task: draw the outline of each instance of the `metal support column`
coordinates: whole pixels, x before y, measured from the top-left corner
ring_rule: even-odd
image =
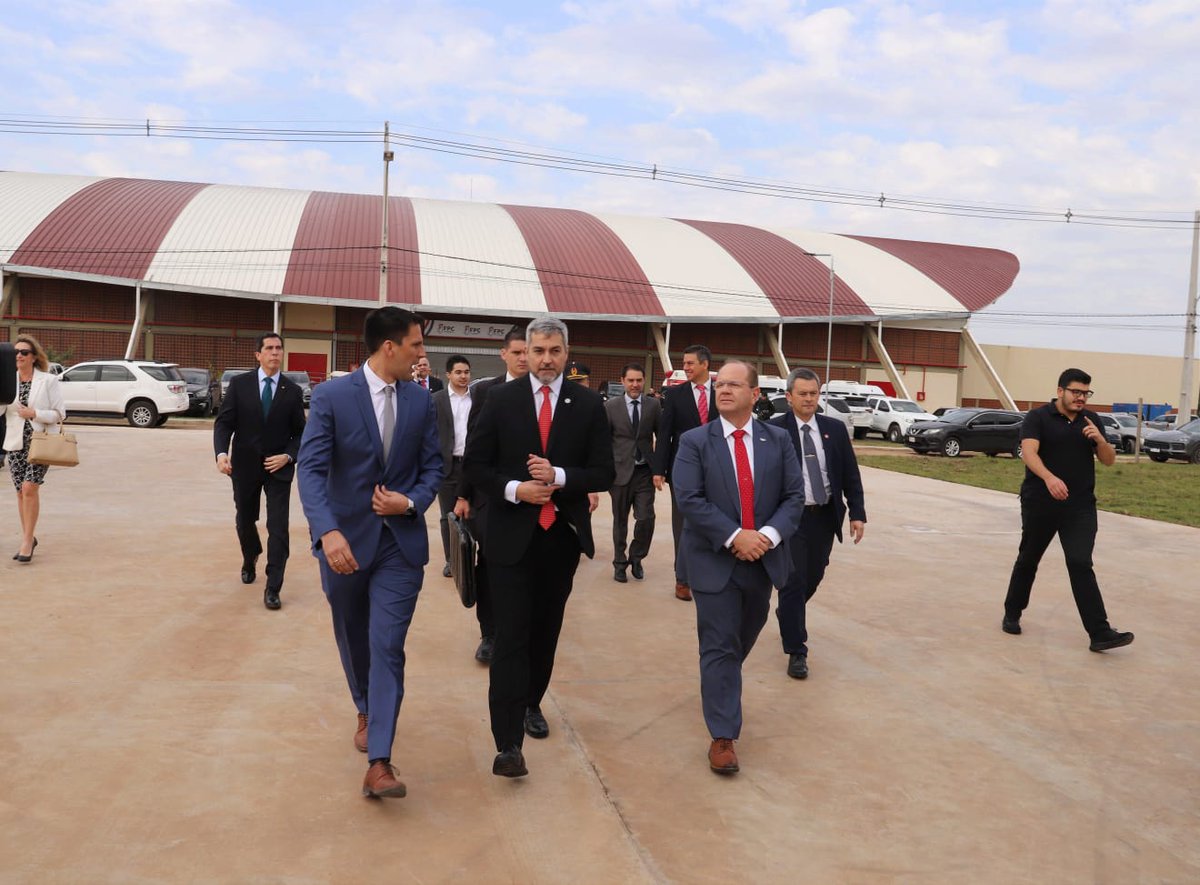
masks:
[[[872,346],[878,356],[884,368],[897,391],[902,399],[912,399],[908,389],[883,343],[881,334],[867,324],[864,328]],[[879,327],[882,329],[882,320]]]
[[[788,363],[782,349],[782,336],[783,324],[780,323],[777,330],[770,327],[766,327],[767,342],[779,370],[780,377],[786,378],[790,371]]]
[[[1187,313],[1185,319],[1185,337],[1181,383],[1181,394],[1177,422],[1178,427],[1193,413],[1200,414],[1200,410],[1197,410],[1192,387],[1194,374],[1195,344],[1197,327],[1198,285],[1198,264],[1200,264],[1200,211],[1196,211],[1194,218],[1194,225]]]
[[[142,332],[145,316],[146,305],[142,297],[142,286],[140,281],[135,284],[135,314],[130,336],[124,358],[129,361],[134,358],[138,338]]]
[[[979,363],[994,390],[997,394],[1004,408],[1015,411],[1017,410],[1015,402],[1001,379],[984,352],[967,327],[965,325],[960,332],[963,341]]]
[[[653,334],[659,357],[664,367],[665,373],[668,374],[673,371],[669,350],[669,346],[671,323],[663,325],[656,323],[651,323],[651,329]]]

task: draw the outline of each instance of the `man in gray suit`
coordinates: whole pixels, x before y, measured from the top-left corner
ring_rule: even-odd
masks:
[[[655,490],[651,465],[661,407],[657,400],[643,395],[645,372],[639,363],[629,363],[624,367],[622,379],[625,395],[607,400],[606,407],[617,477],[610,491],[613,513],[614,581],[627,583],[626,570],[630,571],[635,579],[641,580],[644,576],[642,561],[648,553],[654,530],[655,520],[654,500]],[[635,521],[633,539],[626,554],[629,514],[632,507]]]
[[[438,491],[438,501],[440,513],[440,528],[444,557],[443,577],[451,577],[448,514],[455,510],[462,473],[463,456],[472,401],[470,390],[471,368],[469,360],[464,356],[455,353],[446,360],[446,378],[448,386],[438,389],[431,397],[436,411],[439,442],[446,473]]]
[[[785,584],[792,566],[788,541],[797,532],[804,506],[802,470],[787,432],[753,418],[753,407],[759,395],[756,369],[741,361],[727,361],[721,369],[713,386],[719,419],[683,433],[672,470],[676,499],[685,518],[679,553],[696,606],[700,656],[702,709],[712,740],[708,754],[711,770],[723,774],[737,773],[739,766],[733,743],[741,736],[741,668],[768,617],[772,585]]]

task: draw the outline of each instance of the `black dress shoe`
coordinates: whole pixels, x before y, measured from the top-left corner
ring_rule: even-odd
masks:
[[[241,579],[244,584],[250,584],[254,582],[256,578],[256,568],[257,557],[251,560],[244,559],[241,570]]]
[[[493,775],[512,778],[527,776],[528,772],[523,755],[520,748],[513,746],[501,751],[495,758],[493,765]]]
[[[807,679],[809,673],[806,659],[806,655],[795,653],[789,655],[789,662],[787,668],[787,675],[795,679]]]
[[[1119,632],[1110,628],[1091,638],[1089,649],[1094,652],[1101,652],[1129,645],[1134,641],[1134,634],[1130,632]]]
[[[1012,618],[1005,616],[1002,621],[1002,630],[1006,633],[1013,635],[1019,635],[1023,632],[1018,618]]]
[[[535,739],[543,739],[549,737],[549,727],[547,721],[541,712],[539,707],[528,707],[526,711],[524,719],[524,730],[527,735]]]
[[[474,656],[477,661],[481,663],[488,664],[492,661],[494,650],[494,638],[489,636],[483,636],[481,639]]]
[[[442,576],[446,578],[452,577],[452,571],[450,563],[446,563],[443,568],[442,572]]]
[[[273,610],[277,610],[281,608],[281,602],[278,588],[267,588],[264,592],[264,606],[268,609]]]
[[[614,566],[614,581],[621,583],[627,583],[626,570],[625,566]]]
[[[638,580],[642,580],[644,577],[644,571],[642,567],[641,560],[631,560],[630,565],[630,573],[632,577]]]

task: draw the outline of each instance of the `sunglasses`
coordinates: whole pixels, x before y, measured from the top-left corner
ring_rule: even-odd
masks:
[[[15,349],[14,351],[16,355],[23,356],[28,356],[33,355],[34,351],[30,349]]]

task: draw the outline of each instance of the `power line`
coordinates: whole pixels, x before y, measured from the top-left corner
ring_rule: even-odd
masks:
[[[1191,217],[1170,218],[1161,212],[1143,214],[1074,211],[1070,208],[1054,210],[996,204],[938,200],[859,190],[805,186],[794,183],[714,175],[646,164],[490,144],[478,139],[471,141],[414,134],[392,128],[388,144],[435,153],[583,174],[657,181],[701,189],[823,204],[874,208],[951,217],[1140,229],[1189,229],[1193,223]],[[327,144],[383,143],[383,130],[360,129],[209,125],[147,120],[107,120],[65,117],[21,116],[0,117],[0,133],[71,137],[138,137],[225,141]]]

